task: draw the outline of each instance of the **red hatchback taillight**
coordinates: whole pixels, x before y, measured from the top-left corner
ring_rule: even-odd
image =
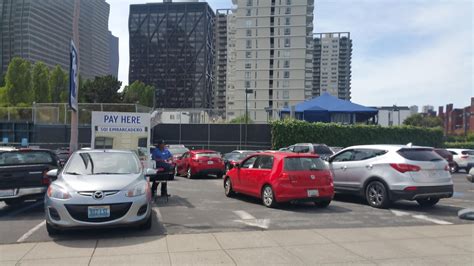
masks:
[[[396,170],[402,173],[409,172],[417,172],[421,170],[421,168],[420,167],[416,165],[406,164],[397,164],[393,163],[389,165]]]
[[[283,172],[279,177],[279,180],[282,181],[288,181],[292,182],[296,181],[295,177],[290,175],[287,173]]]

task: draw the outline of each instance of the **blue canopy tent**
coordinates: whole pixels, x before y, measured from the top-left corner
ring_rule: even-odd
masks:
[[[378,113],[377,109],[367,107],[344,100],[340,99],[329,94],[326,93],[318,97],[305,101],[294,106],[295,110],[295,119],[304,120],[310,122],[328,122],[347,123],[366,122],[371,118],[375,117]],[[285,108],[279,112],[282,118],[290,116],[291,108]]]

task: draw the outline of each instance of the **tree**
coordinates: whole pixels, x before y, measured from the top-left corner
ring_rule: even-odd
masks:
[[[49,83],[49,87],[50,99],[52,103],[56,103],[65,102],[68,100],[64,100],[64,95],[67,94],[68,82],[68,78],[66,73],[58,64],[53,70],[50,75]]]
[[[6,97],[7,102],[12,105],[17,105],[18,103],[22,103],[31,104],[33,99],[32,95],[31,82],[31,63],[23,58],[15,57],[10,61],[6,75],[5,79]]]
[[[436,127],[442,127],[443,125],[443,121],[440,117],[432,116],[428,116],[421,114],[414,114],[410,116],[402,123],[405,125],[421,127],[433,128]]]
[[[79,90],[80,98],[84,100],[84,102],[91,103],[121,103],[120,95],[118,91],[121,87],[121,82],[117,80],[114,76],[109,75],[107,76],[99,77],[95,77],[93,81],[86,81],[83,87]]]
[[[125,86],[123,93],[123,101],[127,103],[135,103],[139,102],[140,104],[145,106],[152,107],[153,105],[153,101],[154,87],[149,85],[147,85],[142,82],[138,80],[127,86]]]
[[[39,103],[43,103],[50,102],[49,83],[49,69],[43,62],[37,61],[33,68],[32,75],[32,87],[34,95],[34,101]]]

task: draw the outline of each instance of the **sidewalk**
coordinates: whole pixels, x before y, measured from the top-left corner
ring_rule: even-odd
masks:
[[[240,265],[307,265],[330,264],[381,265],[474,265],[474,224],[467,225],[448,225],[404,227],[341,229],[290,230],[286,231],[258,231],[160,236],[150,237],[68,241],[0,245],[0,265],[145,265],[209,265],[213,264]]]

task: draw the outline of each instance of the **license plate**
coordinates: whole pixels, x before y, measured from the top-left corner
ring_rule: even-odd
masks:
[[[209,166],[210,165],[214,164],[214,162],[212,161],[208,161]]]
[[[110,217],[110,206],[89,206],[88,209],[88,218],[103,218]]]
[[[319,192],[316,188],[315,190],[307,190],[308,197],[315,197],[319,196]]]
[[[0,197],[4,197],[13,196],[15,195],[14,189],[8,189],[6,190],[0,190]]]

